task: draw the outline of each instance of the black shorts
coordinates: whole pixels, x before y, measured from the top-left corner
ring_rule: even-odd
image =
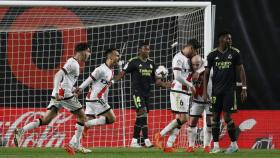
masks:
[[[217,95],[213,94],[211,98],[211,102],[210,109],[211,112],[225,112],[232,113],[237,111],[237,108],[235,100],[235,91],[233,90],[231,90],[224,93],[218,94]]]
[[[136,110],[136,112],[140,111],[141,110],[145,110],[148,114],[149,110],[149,107],[148,109],[149,103],[149,96],[138,94],[137,95],[136,93],[132,95],[133,103],[134,101],[134,106]]]

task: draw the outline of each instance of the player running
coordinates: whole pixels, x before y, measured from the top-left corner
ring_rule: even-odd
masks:
[[[86,98],[86,108],[85,113],[88,117],[89,119],[90,120],[85,123],[86,127],[90,127],[98,125],[111,124],[115,122],[115,115],[113,111],[108,103],[108,97],[109,87],[111,86],[113,77],[114,75],[113,67],[118,64],[119,58],[119,53],[116,48],[112,48],[105,51],[106,61],[94,70],[90,75],[75,91],[79,95],[83,89],[84,90],[88,85],[92,84]]]
[[[14,142],[17,147],[20,146],[20,141],[22,137],[25,132],[36,128],[44,125],[48,125],[51,121],[57,114],[60,108],[63,107],[69,110],[73,114],[77,117],[76,130],[74,135],[71,140],[69,144],[65,146],[65,150],[71,154],[75,154],[76,150],[77,152],[88,153],[92,151],[81,146],[80,140],[84,129],[84,125],[86,121],[86,116],[82,110],[82,106],[75,95],[72,93],[73,87],[77,80],[80,73],[80,66],[78,62],[86,62],[91,54],[89,46],[87,43],[78,43],[75,48],[75,57],[69,58],[62,68],[55,74],[54,81],[54,88],[52,92],[50,104],[47,107],[47,111],[42,118],[36,119],[32,122],[28,123],[28,124],[21,128],[15,129],[14,136]]]

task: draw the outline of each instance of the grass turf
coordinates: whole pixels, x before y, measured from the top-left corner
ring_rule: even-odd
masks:
[[[280,150],[241,150],[236,153],[230,154],[219,153],[217,154],[206,154],[201,150],[197,150],[193,153],[188,153],[184,152],[184,149],[178,149],[178,151],[174,153],[164,153],[159,149],[154,149],[156,148],[151,149],[143,148],[139,149],[125,148],[94,148],[92,153],[88,154],[84,154],[78,153],[73,156],[68,155],[62,148],[6,148],[0,147],[0,158],[19,158],[17,157],[24,158],[70,158],[68,157],[75,158],[116,158],[176,158],[181,158],[179,157],[186,158],[244,158],[280,158]]]

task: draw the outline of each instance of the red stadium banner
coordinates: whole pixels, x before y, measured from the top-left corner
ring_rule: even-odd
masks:
[[[280,122],[279,114],[280,116],[280,110],[245,110],[233,115],[233,117],[238,128],[238,143],[240,148],[273,148],[280,149],[280,127],[277,122]],[[117,121],[113,125],[97,126],[89,130],[86,137],[83,140],[83,144],[88,147],[119,147],[124,145],[124,140],[126,146],[128,146],[132,137],[135,114],[134,110],[127,110],[123,111],[119,109],[115,109],[114,111],[117,117]],[[67,110],[61,110],[55,119],[47,126],[40,127],[25,134],[21,146],[26,147],[60,147],[69,142],[69,140],[74,133],[76,120]],[[13,141],[13,132],[16,127],[21,127],[36,118],[40,117],[44,114],[45,110],[44,108],[25,108],[21,109],[17,108],[1,108],[0,111],[0,139],[0,146],[14,146]],[[151,110],[149,117],[149,132],[150,138],[153,138],[153,134],[163,128],[174,116],[167,110]],[[225,147],[229,146],[230,141],[226,131],[226,126],[222,125],[220,140],[220,146]],[[180,143],[179,147],[186,147],[186,143]],[[123,121],[122,113],[125,113],[125,121]],[[185,136],[181,134],[185,142],[187,142]],[[122,138],[125,134],[125,139]],[[181,131],[182,134],[185,131]],[[200,137],[199,139],[204,139]]]

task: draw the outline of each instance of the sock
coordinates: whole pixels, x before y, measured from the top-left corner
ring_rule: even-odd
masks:
[[[144,139],[148,139],[148,130],[147,121],[147,117],[142,117],[141,121],[142,119],[141,123],[142,121],[142,131],[143,137]]]
[[[34,121],[29,123],[22,128],[23,130],[23,132],[25,132],[36,128],[40,126],[40,124],[41,120],[39,119],[38,119],[34,120]]]
[[[177,127],[181,125],[182,124],[180,120],[178,119],[174,119],[176,120],[172,120],[160,133],[161,136],[165,136],[168,132]]]
[[[176,128],[174,128],[171,132],[168,138],[166,146],[168,147],[172,147],[175,141],[177,136],[179,133],[180,129]]]
[[[210,146],[212,130],[211,125],[207,125],[206,129],[204,129],[204,142],[203,140],[204,144],[204,147],[209,146]]]
[[[234,147],[238,148],[237,142],[235,141],[233,142],[231,142],[231,146]]]
[[[134,130],[133,138],[134,138],[138,139],[140,136],[140,134],[142,126],[141,121],[141,117],[138,117],[137,115],[135,123]]]
[[[214,142],[214,148],[219,148],[219,142]]]
[[[220,122],[213,122],[212,125],[212,132],[213,140],[214,142],[218,142],[219,141],[220,127]]]
[[[189,147],[194,147],[195,143],[195,140],[197,132],[197,128],[195,127],[193,127],[189,126],[187,130],[189,132],[187,132],[189,143]]]
[[[80,146],[80,140],[84,129],[84,125],[81,123],[77,122],[76,124],[76,128],[75,133],[71,140],[70,139],[70,144],[74,145],[75,148],[76,146],[76,148]]]
[[[226,122],[227,124],[227,128],[229,136],[231,140],[231,142],[235,142],[236,140],[236,134],[235,125],[232,119]]]
[[[132,142],[134,144],[138,143],[138,141],[135,137],[134,139],[133,137]]]
[[[98,125],[102,125],[106,124],[106,117],[105,116],[101,116],[95,119],[87,120],[89,121],[85,122],[85,125],[88,127],[90,127]]]

